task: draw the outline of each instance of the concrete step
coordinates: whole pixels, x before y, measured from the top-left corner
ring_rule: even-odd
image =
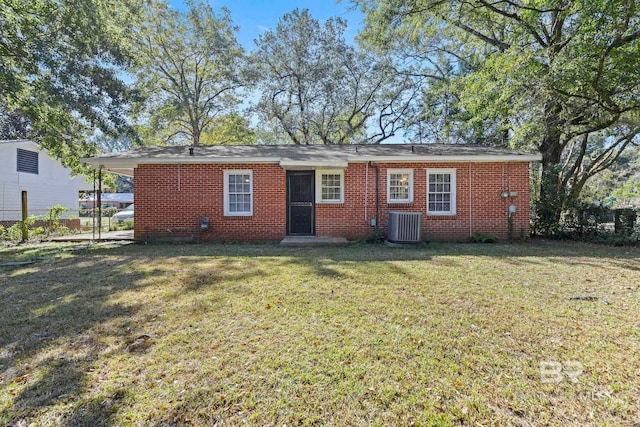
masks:
[[[343,237],[328,237],[306,236],[286,236],[280,243],[281,246],[296,247],[308,247],[331,246],[347,246],[349,243],[347,239]]]

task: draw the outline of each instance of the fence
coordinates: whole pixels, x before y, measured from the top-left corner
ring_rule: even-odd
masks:
[[[98,220],[99,210],[96,208],[83,209],[79,208],[66,208],[57,215],[52,214],[52,209],[28,209],[27,215],[30,219],[30,227],[41,227],[48,230],[52,230],[53,228],[64,227],[73,231],[90,231],[97,228],[100,221],[102,227],[102,231],[107,231],[112,228],[112,222],[111,217],[120,210],[112,207],[104,207],[101,212],[102,216],[101,221]],[[8,228],[20,222],[22,213],[20,209],[0,209],[0,227]]]

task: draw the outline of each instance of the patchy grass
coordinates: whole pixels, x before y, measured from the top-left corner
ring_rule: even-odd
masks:
[[[38,242],[31,242],[22,244],[11,242],[0,242],[0,264],[15,262],[33,261],[46,262],[63,257],[71,251],[78,250],[87,246],[76,243],[63,243],[45,244]],[[0,267],[1,271],[5,267]]]
[[[73,251],[63,246],[44,245],[37,249],[0,249],[0,259],[33,259],[34,253],[56,254],[32,265],[0,271],[0,424],[21,425],[287,425],[637,425],[640,418],[640,250],[538,241],[528,245],[433,245],[408,250],[369,245],[323,249],[282,248],[270,245],[214,245],[94,247]],[[561,377],[554,369],[565,362]],[[548,369],[541,378],[541,364]]]

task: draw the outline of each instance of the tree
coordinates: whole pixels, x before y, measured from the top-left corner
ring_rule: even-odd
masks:
[[[231,112],[238,103],[235,92],[243,84],[240,72],[242,68],[243,51],[235,36],[237,29],[232,23],[228,9],[222,8],[218,15],[209,5],[199,1],[187,1],[188,11],[184,14],[172,9],[163,2],[151,1],[146,8],[146,21],[139,32],[135,47],[139,60],[136,75],[136,84],[145,98],[144,102],[138,106],[137,119],[142,124],[141,133],[146,142],[165,143],[188,143],[198,146],[201,142],[201,137],[215,122],[217,116]]]
[[[547,207],[540,213],[548,223],[557,221],[563,208],[571,205],[577,198],[586,180],[607,167],[628,147],[636,141],[639,130],[637,116],[640,111],[640,12],[636,1],[548,0],[544,1],[524,0],[503,1],[475,0],[436,1],[416,0],[356,0],[368,17],[363,38],[373,46],[406,44],[420,50],[417,55],[423,58],[424,74],[432,73],[435,58],[441,55],[454,70],[448,74],[448,86],[467,122],[467,129],[480,129],[495,142],[511,146],[535,148],[542,154],[542,175],[541,205]],[[586,155],[594,146],[599,146],[594,158]]]
[[[411,90],[406,80],[398,79],[389,62],[358,50],[345,41],[344,34],[347,24],[341,18],[331,18],[322,26],[305,10],[296,10],[281,17],[276,29],[265,32],[256,41],[257,49],[252,56],[257,85],[262,95],[256,108],[263,122],[276,122],[293,144],[342,144],[354,142],[380,142],[392,136],[401,125],[401,120],[408,104],[406,99]]]
[[[114,1],[106,0],[4,0],[0,5],[0,102],[4,106],[2,116],[24,119],[23,136],[38,141],[67,166],[78,167],[77,158],[95,153],[96,148],[85,138],[97,130],[113,135],[129,131],[126,106],[133,95],[121,78],[122,72],[129,67],[132,57],[129,49],[131,29],[139,21],[139,0]]]
[[[613,165],[587,182],[581,194],[581,198],[589,201],[611,203],[614,197],[616,201],[614,205],[623,206],[630,200],[640,198],[640,146],[635,146],[620,155]]]
[[[16,111],[8,111],[6,107],[0,106],[0,139],[6,140],[19,139],[28,139],[33,135],[31,122],[28,118]]]
[[[257,140],[256,132],[252,129],[248,120],[239,114],[232,113],[217,118],[205,132],[201,136],[201,145],[248,145],[255,144]]]

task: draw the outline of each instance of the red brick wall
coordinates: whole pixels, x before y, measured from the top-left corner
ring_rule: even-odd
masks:
[[[508,205],[513,204],[517,207],[513,220],[513,231],[515,238],[522,234],[528,236],[530,231],[529,163],[451,163],[379,164],[379,194],[378,217],[380,227],[386,232],[388,211],[423,212],[423,240],[466,240],[475,233],[490,234],[502,239],[508,238]],[[318,204],[316,208],[317,222],[317,235],[344,236],[351,239],[361,239],[373,230],[369,223],[376,217],[375,169],[365,164],[350,164],[345,173],[345,203],[341,205],[328,205]],[[456,169],[456,216],[435,216],[426,214],[426,196],[427,182],[426,169],[434,168]],[[405,204],[387,203],[387,169],[413,169],[413,202]],[[511,199],[501,198],[502,191],[517,191],[517,196]]]
[[[169,230],[178,233],[196,229],[199,224],[199,216],[205,216],[210,218],[210,231],[201,234],[201,239],[229,241],[274,240],[283,238],[286,233],[286,172],[278,164],[239,164],[229,165],[207,164],[157,165],[142,165],[136,168],[134,178],[135,202],[134,234],[136,239],[143,239],[146,234],[163,233]],[[253,170],[253,217],[239,217],[224,216],[223,203],[223,170]]]
[[[135,238],[144,238],[146,232],[155,232],[195,230],[201,215],[211,219],[211,231],[203,234],[200,238],[227,241],[276,240],[286,236],[286,171],[276,164],[245,164],[229,165],[192,164],[188,165],[142,165],[135,170]],[[379,164],[379,199],[378,214],[379,224],[385,232],[389,210],[423,212],[423,240],[465,240],[475,233],[493,234],[502,239],[508,238],[508,206],[513,203],[517,208],[513,223],[514,236],[529,235],[529,163],[467,163],[449,163]],[[316,235],[321,236],[342,236],[351,239],[361,239],[373,230],[369,222],[376,217],[376,169],[363,163],[349,165],[345,172],[345,201],[341,204],[316,204]],[[445,168],[456,169],[456,216],[426,216],[426,168]],[[249,169],[253,171],[253,215],[249,217],[225,217],[223,213],[223,170],[238,170]],[[407,204],[387,204],[387,172],[387,168],[414,169],[414,202]],[[501,192],[510,190],[519,193],[514,199],[502,199]]]

